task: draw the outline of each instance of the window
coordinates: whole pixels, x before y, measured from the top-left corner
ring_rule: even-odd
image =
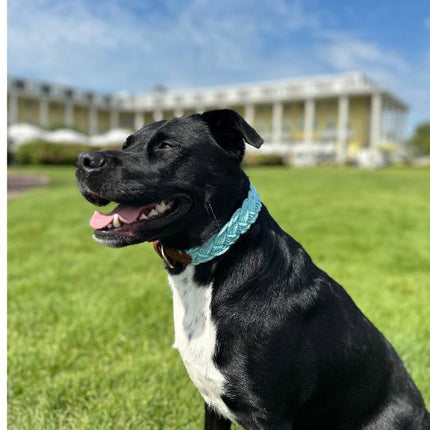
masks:
[[[64,95],[68,98],[72,98],[74,94],[73,90],[71,89],[67,89],[64,91]]]
[[[46,84],[42,84],[41,87],[41,92],[44,94],[49,94],[51,90],[51,87],[50,86]]]
[[[25,82],[22,80],[16,80],[14,84],[15,88],[18,89],[22,90],[25,89]]]

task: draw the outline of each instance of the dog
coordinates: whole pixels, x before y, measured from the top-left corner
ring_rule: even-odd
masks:
[[[226,430],[234,423],[246,429],[342,430],[375,429],[429,429],[430,420],[420,393],[393,347],[362,313],[342,287],[314,264],[302,246],[280,228],[259,199],[258,194],[241,168],[246,143],[258,148],[264,140],[235,110],[219,109],[189,116],[154,122],[127,137],[122,149],[84,152],[78,155],[76,174],[80,191],[87,200],[100,207],[115,201],[119,206],[107,215],[96,211],[91,220],[95,241],[116,248],[151,241],[164,262],[173,294],[175,343],[190,377],[204,399],[206,430]]]

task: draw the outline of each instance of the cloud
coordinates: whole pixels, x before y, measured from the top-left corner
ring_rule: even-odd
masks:
[[[322,32],[319,50],[320,59],[335,69],[341,71],[356,70],[364,72],[378,82],[395,90],[398,83],[397,77],[408,72],[409,68],[408,64],[398,53],[393,50],[381,47],[374,43],[360,39],[355,35],[351,33],[339,32]]]
[[[349,69],[364,68],[366,69],[375,65],[382,68],[391,68],[400,71],[405,70],[407,66],[406,62],[395,52],[380,48],[376,44],[364,41],[351,36],[331,35],[326,39],[330,40],[328,44],[322,47],[321,52],[322,57],[331,63],[336,69]]]
[[[336,12],[314,7],[302,0],[268,0],[263,2],[255,0],[196,0],[145,2],[138,0],[107,0],[95,2],[84,0],[12,0],[8,6],[8,74],[44,80],[56,81],[108,92],[122,91],[145,92],[158,82],[172,89],[208,86],[356,70],[363,72],[402,96],[416,109],[413,113],[414,122],[428,114],[423,99],[430,99],[427,54],[417,51],[413,59],[405,50],[399,52],[397,46],[388,46],[368,39],[353,29],[341,30],[335,18]]]
[[[265,78],[272,75],[268,66],[267,71],[261,57],[272,50],[274,59],[286,50],[277,46],[281,41],[274,40],[279,36],[319,26],[317,17],[304,11],[299,2],[293,1],[272,0],[265,2],[239,0],[235,2],[226,1],[194,0],[185,1],[178,7],[176,2],[166,2],[150,9],[145,9],[141,2],[127,2],[126,8],[119,0],[98,3],[81,0],[70,2],[55,2],[51,0],[13,0],[9,12],[9,65],[12,73],[28,74],[40,78],[48,73],[47,78],[70,82],[74,81],[100,89],[112,89],[146,90],[158,81],[173,87],[224,83],[231,79],[238,81],[249,78]],[[278,68],[276,59],[272,65]],[[296,72],[295,67],[291,67],[291,72]]]

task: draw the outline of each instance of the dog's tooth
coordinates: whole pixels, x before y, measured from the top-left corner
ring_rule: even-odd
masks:
[[[159,213],[163,213],[165,211],[165,207],[163,202],[161,203],[157,205],[156,204],[155,210]]]
[[[113,222],[113,226],[116,227],[120,227],[121,225],[121,223],[119,219],[119,215],[118,214],[114,214]]]
[[[158,215],[158,211],[156,209],[152,209],[150,213],[149,212],[149,217],[152,217]]]
[[[114,226],[111,225],[113,224],[111,223],[107,225],[107,228],[110,229]]]
[[[139,218],[139,220],[145,220],[149,218],[143,213],[142,213]]]
[[[165,201],[164,200],[160,203],[161,211],[164,212],[167,208],[167,206]]]

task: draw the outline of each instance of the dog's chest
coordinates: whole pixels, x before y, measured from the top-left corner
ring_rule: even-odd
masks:
[[[214,408],[223,415],[234,422],[234,417],[220,397],[225,391],[226,380],[215,365],[213,359],[216,343],[216,327],[211,316],[211,307],[212,289],[211,285],[202,286],[195,283],[194,278],[194,267],[189,265],[180,275],[169,276],[169,281],[173,294],[173,304],[175,335],[175,342],[173,346],[178,349],[191,380],[199,391],[206,403]]]

